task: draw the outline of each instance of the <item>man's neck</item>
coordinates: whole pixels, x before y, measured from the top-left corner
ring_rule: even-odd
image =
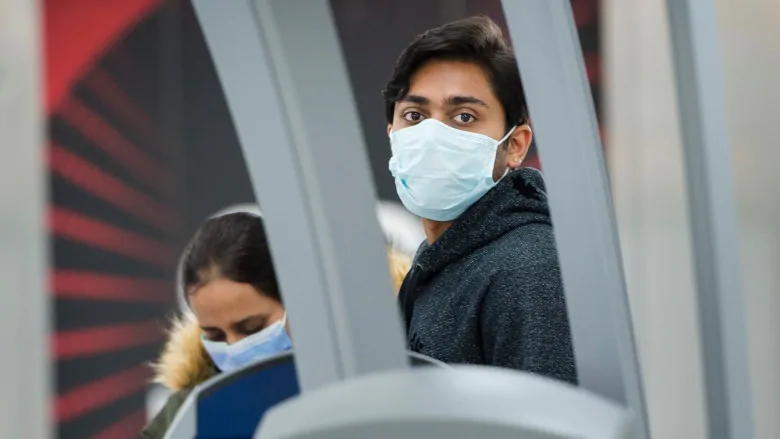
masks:
[[[445,221],[445,222],[430,220],[423,217],[422,222],[424,230],[427,240],[428,244],[431,245],[438,240],[441,236],[451,225],[453,221]]]

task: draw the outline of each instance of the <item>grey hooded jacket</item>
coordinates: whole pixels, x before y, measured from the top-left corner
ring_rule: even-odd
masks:
[[[577,384],[577,378],[565,300],[551,222],[541,173],[533,169],[526,168],[512,172],[465,212],[431,246],[424,242],[418,251],[411,271],[407,274],[399,294],[399,304],[406,324],[408,348],[447,363],[484,364],[512,368],[535,373]]]

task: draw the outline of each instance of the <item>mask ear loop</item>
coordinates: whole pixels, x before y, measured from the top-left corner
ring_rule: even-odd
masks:
[[[514,125],[502,139],[498,141],[499,148],[504,142],[506,142],[515,130],[517,127],[517,125]],[[499,180],[495,182],[497,184],[507,175],[511,172],[511,167],[507,166],[504,173],[503,174],[499,179]],[[517,162],[521,161],[518,159],[516,159]],[[507,145],[507,151],[508,149],[508,145]]]
[[[187,292],[184,287],[183,278],[184,259],[188,253],[192,243],[188,243],[185,247],[180,256],[178,261],[175,275],[177,303],[180,313],[186,316],[190,316],[194,319],[194,314],[189,304],[187,297]]]
[[[282,328],[283,327],[286,331],[287,319],[287,314],[286,309],[282,319],[280,320]]]
[[[517,127],[517,125],[516,125],[512,127],[502,139],[498,141],[498,145],[500,145],[506,141],[512,134],[515,131]]]

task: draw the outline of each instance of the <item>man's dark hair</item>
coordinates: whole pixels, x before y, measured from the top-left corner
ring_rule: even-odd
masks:
[[[233,213],[210,219],[201,226],[186,249],[181,266],[181,276],[185,299],[192,287],[199,286],[217,278],[224,278],[237,282],[251,284],[259,293],[276,300],[282,302],[272,261],[262,219],[258,216],[246,213]]]
[[[424,33],[415,38],[404,50],[397,61],[394,71],[383,92],[388,123],[392,123],[396,102],[405,97],[409,90],[411,77],[425,63],[434,59],[459,60],[477,63],[485,69],[494,91],[505,110],[507,127],[528,123],[528,110],[514,53],[507,43],[499,26],[486,16],[476,16],[447,24]]]

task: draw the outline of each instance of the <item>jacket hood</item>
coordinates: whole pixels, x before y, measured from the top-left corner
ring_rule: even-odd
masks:
[[[193,387],[205,381],[219,372],[201,342],[202,332],[195,316],[190,312],[186,312],[173,319],[168,339],[157,362],[152,365],[155,373],[154,382],[161,384],[170,390],[176,392]],[[410,258],[391,248],[388,251],[389,267],[396,295],[411,264]]]
[[[454,221],[438,240],[431,245],[424,241],[416,256],[415,264],[429,274],[437,272],[453,262],[498,239],[505,234],[525,224],[534,223],[542,223],[551,224],[544,184],[541,173],[534,168],[521,168],[508,174],[492,189]]]

